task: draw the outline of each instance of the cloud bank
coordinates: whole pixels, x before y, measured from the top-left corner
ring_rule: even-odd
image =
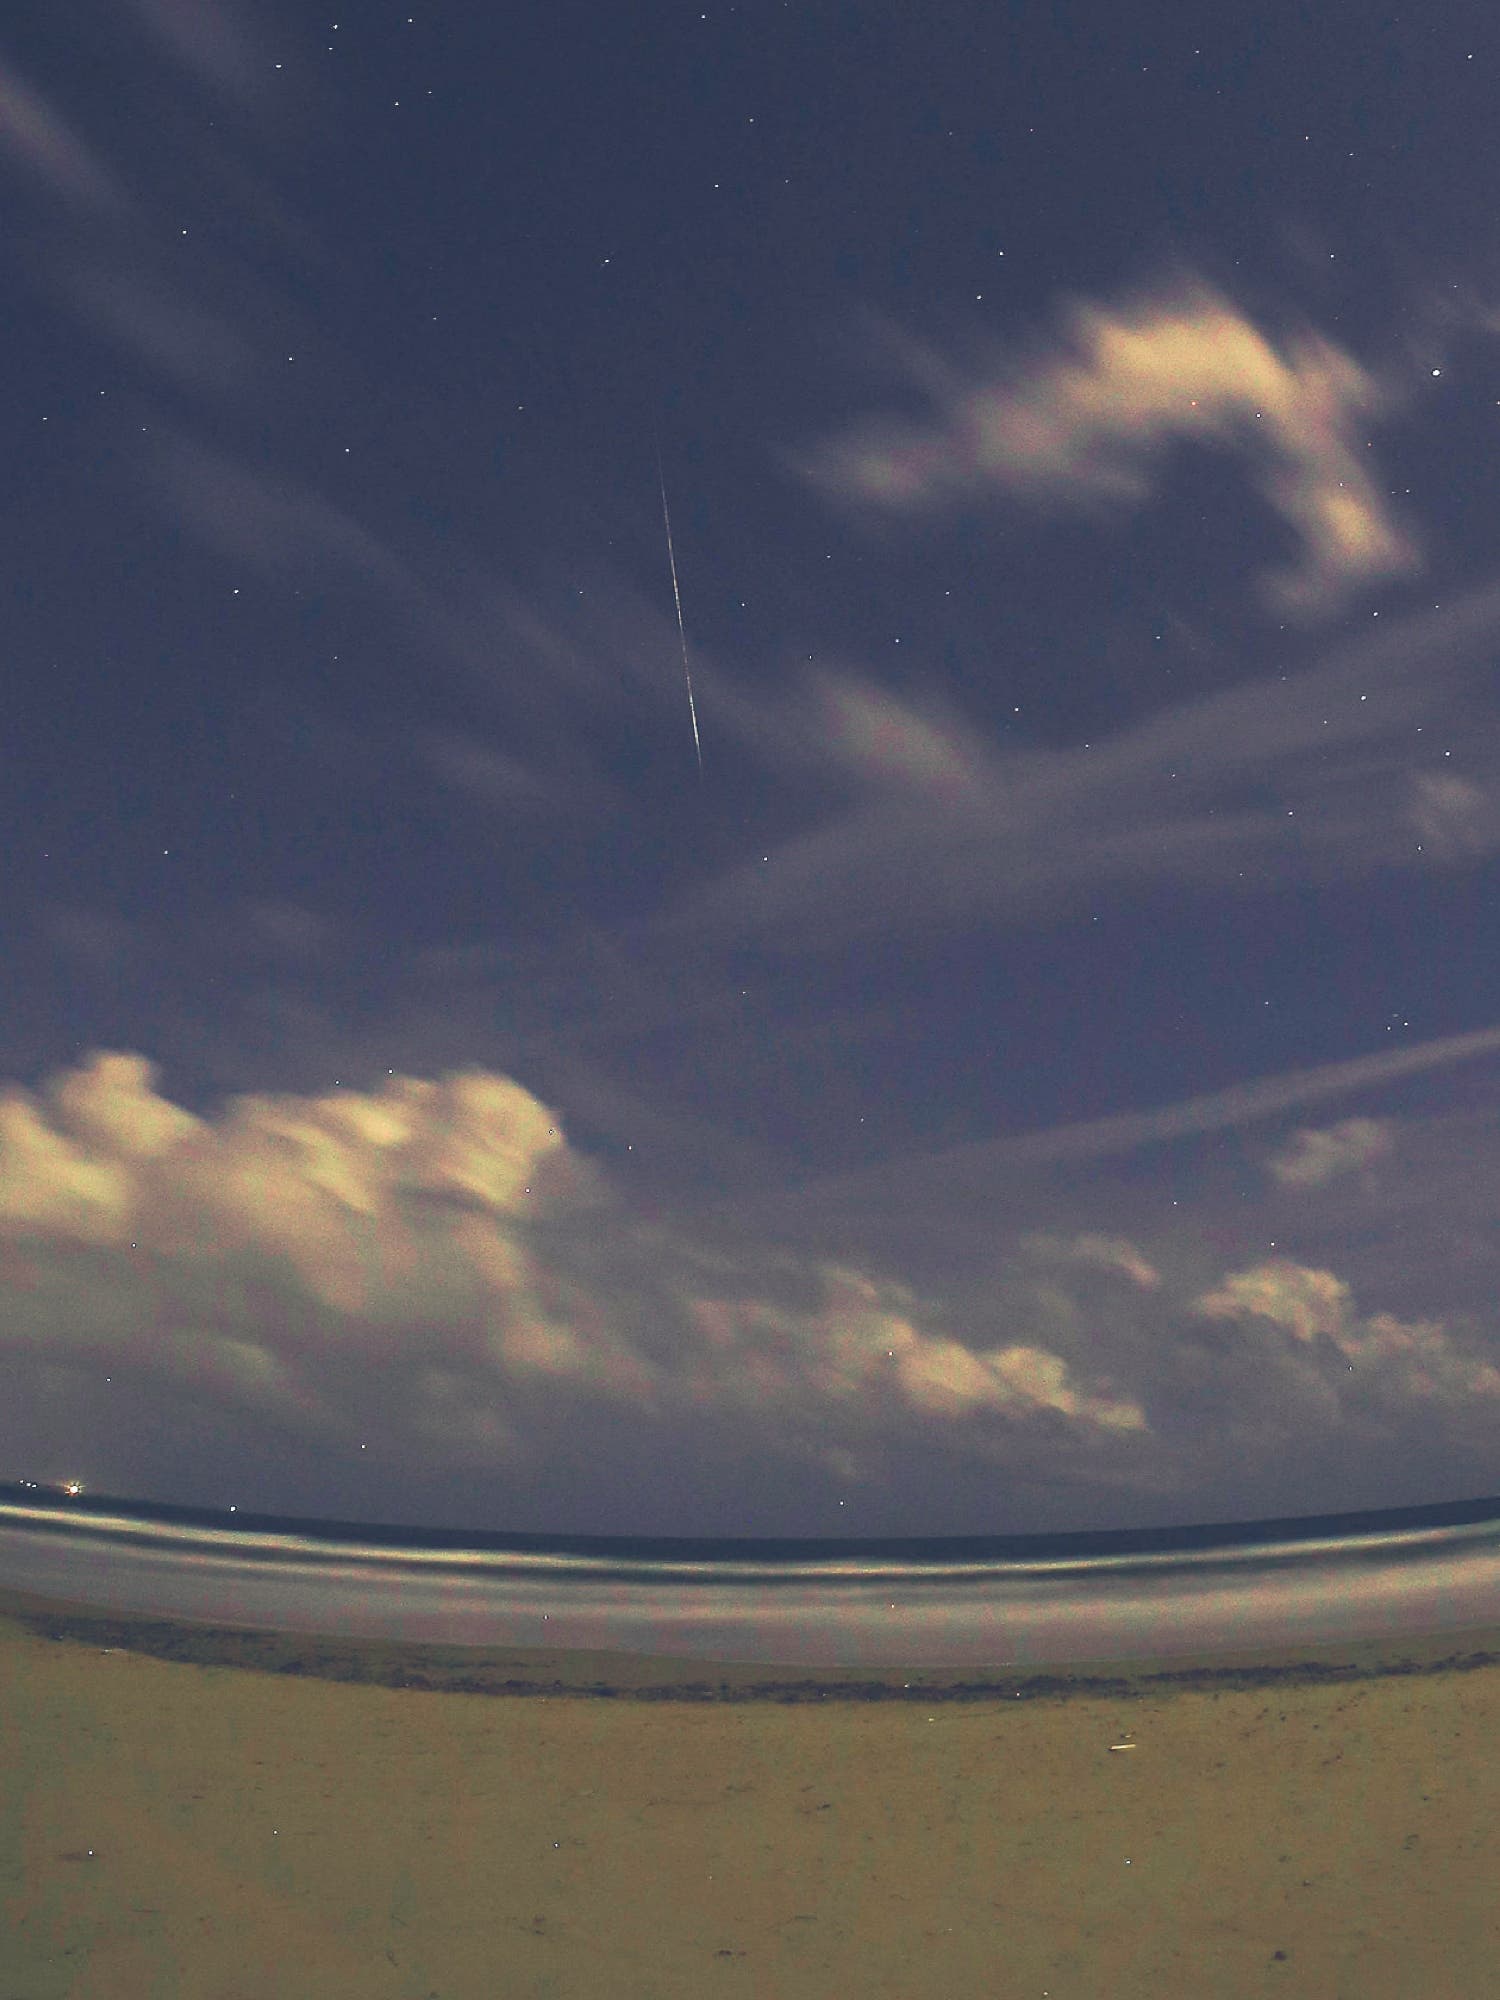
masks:
[[[479,1476],[517,1502],[542,1479],[573,1492],[581,1525],[650,1532],[631,1511],[631,1463],[694,1488],[670,1501],[679,1533],[705,1507],[725,1533],[744,1466],[774,1467],[912,1506],[901,1482],[927,1477],[924,1507],[940,1510],[946,1480],[1021,1478],[1147,1494],[1202,1475],[1205,1453],[1248,1465],[1335,1433],[1371,1438],[1418,1406],[1461,1427],[1500,1399],[1500,1373],[1442,1321],[1357,1311],[1349,1284],[1329,1270],[1270,1256],[1208,1284],[1127,1236],[1092,1230],[1016,1237],[983,1297],[941,1302],[846,1258],[712,1241],[633,1212],[546,1106],[514,1080],[482,1070],[307,1097],[246,1095],[201,1118],[163,1097],[141,1055],[100,1052],[33,1092],[12,1087],[0,1100],[0,1279],[11,1302],[3,1342],[22,1413],[66,1409],[86,1444],[128,1466],[111,1401],[136,1382],[178,1415],[188,1459],[194,1425],[335,1461],[372,1449],[382,1464],[453,1482]],[[1304,1134],[1287,1157],[1309,1186],[1377,1147],[1362,1122]]]
[[[516,1082],[480,1070],[433,1081],[394,1076],[379,1093],[238,1097],[213,1121],[195,1117],[156,1093],[151,1065],[140,1056],[101,1052],[36,1095],[13,1089],[0,1100],[0,1241],[17,1306],[7,1337],[13,1358],[88,1370],[143,1371],[325,1435],[331,1447],[379,1417],[388,1446],[446,1464],[524,1470],[533,1457],[542,1403],[557,1442],[578,1405],[606,1406],[617,1422],[670,1426],[730,1418],[768,1450],[851,1471],[862,1435],[911,1421],[931,1426],[988,1415],[1022,1423],[1046,1413],[1081,1431],[1136,1432],[1145,1426],[1138,1404],[1078,1378],[1060,1356],[1022,1341],[967,1345],[932,1324],[906,1288],[836,1264],[770,1258],[759,1268],[686,1243],[622,1210],[595,1166],[570,1146],[555,1115]],[[327,1364],[355,1357],[387,1385],[354,1419]]]

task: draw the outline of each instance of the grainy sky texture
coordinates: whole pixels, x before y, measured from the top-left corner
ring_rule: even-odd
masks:
[[[501,1529],[688,1534],[930,1534],[1145,1525],[1436,1501],[1500,1487],[1500,942],[1497,938],[1500,592],[1500,30],[1491,7],[1063,5],[367,4],[344,14],[244,0],[84,0],[8,11],[0,35],[5,300],[0,1108],[0,1469],[168,1501]],[[665,479],[702,754],[696,759],[658,480]]]

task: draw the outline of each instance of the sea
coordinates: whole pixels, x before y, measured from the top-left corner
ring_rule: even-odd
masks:
[[[1487,1498],[1392,1510],[1119,1531],[900,1539],[709,1539],[482,1532],[208,1510],[19,1481],[0,1484],[0,1587],[115,1612],[264,1631],[494,1648],[585,1650],[678,1659],[812,1667],[1036,1668],[1082,1661],[1148,1661],[1350,1641],[1399,1639],[1500,1626],[1500,1499]]]

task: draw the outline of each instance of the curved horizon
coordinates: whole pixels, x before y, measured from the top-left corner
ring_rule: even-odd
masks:
[[[0,173],[10,206],[15,490],[0,1048],[0,1461],[116,1490],[282,1515],[769,1539],[1057,1533],[1364,1510],[1495,1488],[1500,1385],[1500,1027],[1488,920],[1500,851],[1500,556],[1491,547],[1488,215],[1365,139],[1372,78],[1439,74],[1394,19],[1359,89],[1282,117],[1288,78],[1325,74],[1322,16],[1267,29],[1227,65],[1120,11],[1088,31],[967,11],[862,38],[788,7],[747,40],[743,9],[681,23],[656,0],[577,37],[549,16],[518,55],[486,10],[325,26],[224,0],[189,35],[164,0],[98,11],[97,74],[47,14],[17,25],[0,50]],[[1290,180],[1203,167],[1266,154]],[[1479,73],[1456,28],[1443,76]]]
[[[466,5],[316,12],[281,0],[73,0],[0,20],[7,517],[0,548],[0,1470],[0,1709],[8,1718],[5,1966],[28,1993],[427,1995],[1062,1995],[1473,1994],[1493,1983],[1491,1742],[1500,1713],[1500,417],[1493,26],[1477,9],[1116,5]]]
[[[0,1586],[114,1613],[285,1634],[497,1648],[858,1670],[1063,1666],[1127,1658],[1136,1662],[1438,1635],[1500,1626],[1500,1501],[1473,1501],[1344,1517],[1058,1537],[780,1541],[414,1533],[388,1526],[279,1519],[61,1495],[23,1484],[0,1488]]]

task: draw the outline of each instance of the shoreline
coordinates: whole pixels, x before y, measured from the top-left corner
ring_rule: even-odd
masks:
[[[1500,1856],[1500,1776],[1488,1752],[1500,1722],[1500,1634],[1491,1628],[1244,1654],[986,1672],[711,1665],[696,1659],[339,1639],[122,1615],[71,1601],[0,1590],[0,1914],[11,1986],[35,2000],[490,2000],[497,1991],[542,2000],[826,2000],[832,1995],[1051,2000],[1332,2000],[1464,2000],[1487,1989],[1498,1935],[1492,1886]]]
[[[425,1692],[525,1699],[565,1695],[588,1700],[696,1703],[962,1702],[1168,1697],[1174,1693],[1290,1689],[1500,1669],[1500,1628],[1485,1626],[1427,1634],[1203,1652],[1195,1655],[1050,1663],[1045,1670],[999,1661],[982,1673],[937,1666],[806,1667],[796,1664],[705,1661],[684,1656],[603,1650],[524,1648],[320,1635],[190,1619],[123,1613],[70,1600],[0,1587],[0,1617],[37,1637],[92,1650],[130,1653],[189,1666],[226,1668],[277,1677]]]

